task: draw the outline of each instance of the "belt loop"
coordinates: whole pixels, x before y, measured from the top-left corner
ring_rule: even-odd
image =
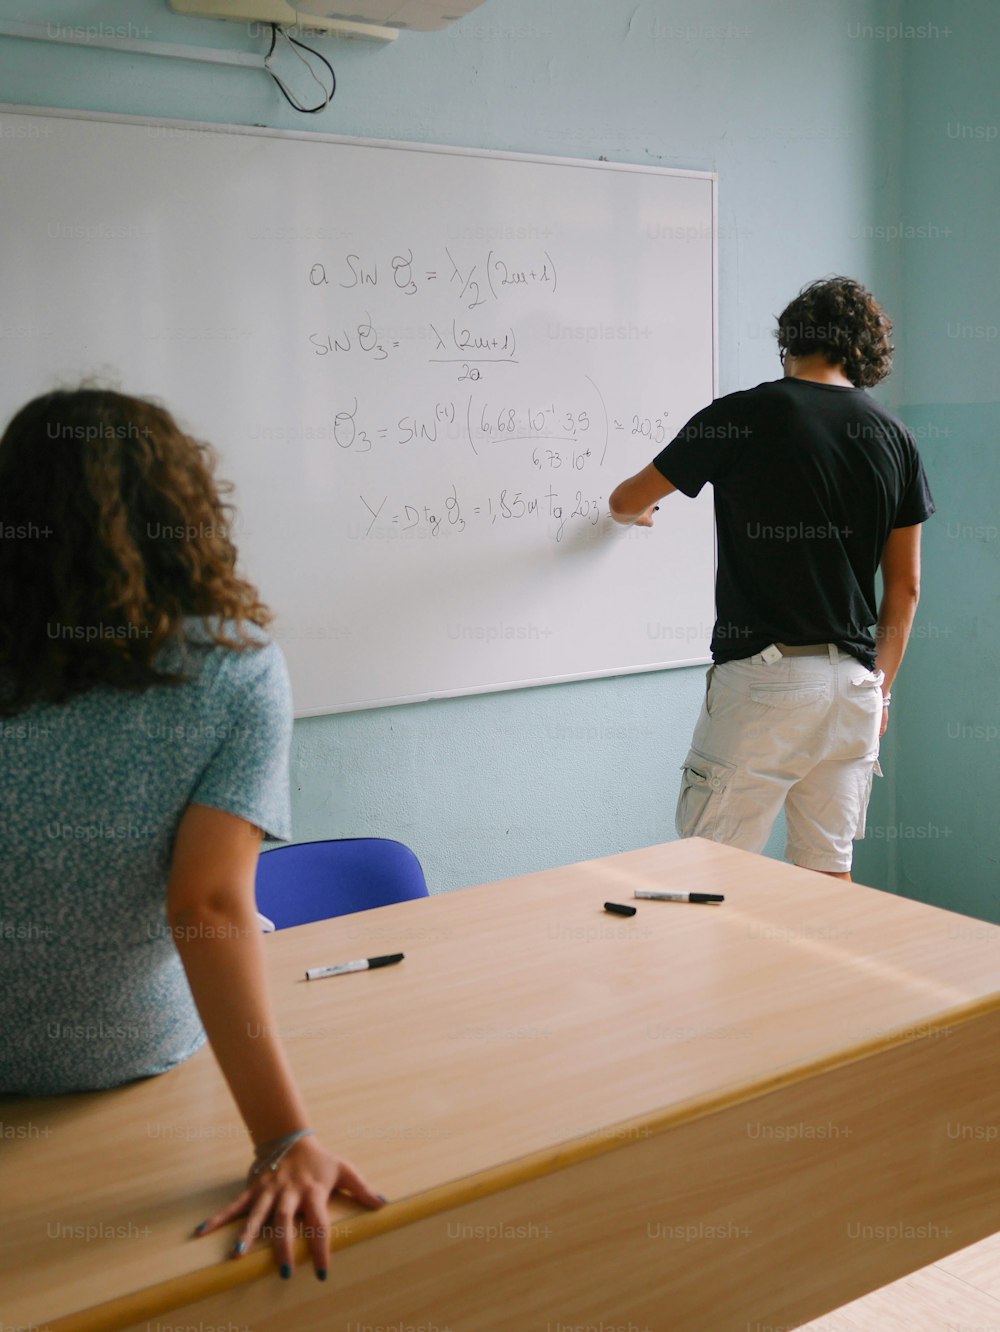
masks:
[[[830,662],[835,665],[839,659],[839,649],[837,645],[832,642],[828,644]]]

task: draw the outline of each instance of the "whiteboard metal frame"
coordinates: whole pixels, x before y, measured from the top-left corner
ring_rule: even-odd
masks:
[[[408,151],[451,156],[477,157],[580,168],[704,179],[710,182],[712,223],[711,254],[712,312],[712,391],[715,398],[719,391],[718,262],[718,172],[616,162],[460,146],[356,137],[266,126],[198,121],[0,102],[0,114],[38,116],[164,127],[203,133],[235,134],[336,144],[345,146]],[[427,692],[336,707],[295,710],[295,718],[330,715],[427,702],[440,699],[496,693],[699,666],[711,663],[712,657],[703,655],[672,662],[565,674],[540,681],[520,681]],[[713,571],[717,574],[717,539],[713,544]]]

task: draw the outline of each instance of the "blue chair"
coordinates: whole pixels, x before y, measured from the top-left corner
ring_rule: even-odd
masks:
[[[258,911],[281,929],[429,895],[422,868],[415,853],[399,841],[381,838],[351,838],[317,841],[274,848],[259,855],[255,882]]]

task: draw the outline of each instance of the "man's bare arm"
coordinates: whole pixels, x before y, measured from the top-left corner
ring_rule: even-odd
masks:
[[[883,592],[876,631],[876,666],[884,673],[883,692],[888,693],[903,659],[919,599],[921,524],[893,529],[886,544],[882,558]],[[888,716],[884,711],[882,729],[883,734]]]
[[[624,525],[653,526],[652,512],[656,502],[677,489],[651,462],[643,470],[620,484],[612,493],[609,499],[609,507],[613,518]]]

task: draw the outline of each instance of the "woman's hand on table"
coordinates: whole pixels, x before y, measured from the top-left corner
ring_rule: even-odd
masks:
[[[301,1233],[307,1236],[317,1278],[325,1281],[328,1265],[330,1226],[327,1203],[334,1192],[343,1191],[365,1206],[378,1210],[387,1200],[375,1193],[350,1164],[326,1151],[313,1135],[294,1143],[274,1168],[267,1167],[249,1176],[247,1186],[234,1201],[216,1213],[197,1228],[196,1235],[206,1235],[238,1217],[246,1218],[231,1252],[234,1258],[246,1253],[260,1236],[269,1231],[282,1278],[291,1277],[294,1266],[294,1240],[300,1233],[296,1218],[301,1218]]]

